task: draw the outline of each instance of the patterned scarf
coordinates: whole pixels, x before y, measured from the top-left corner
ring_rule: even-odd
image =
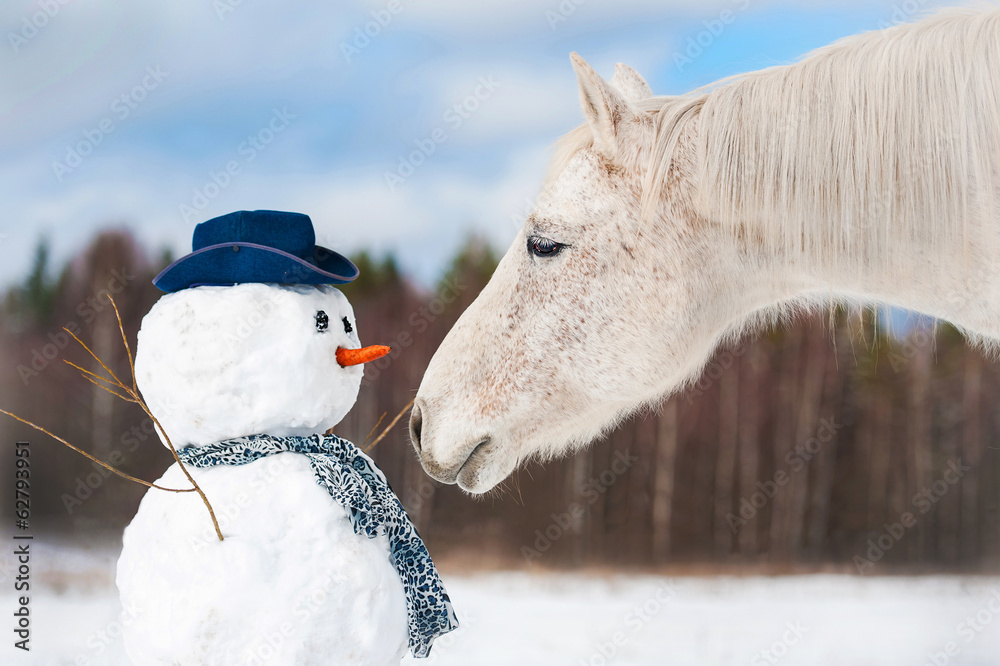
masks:
[[[456,629],[458,621],[447,593],[425,546],[384,476],[371,459],[350,442],[335,436],[280,437],[253,435],[199,447],[188,447],[177,452],[185,465],[203,468],[219,465],[243,465],[273,454],[291,452],[304,454],[309,460],[318,483],[326,488],[334,499],[348,509],[355,533],[373,538],[387,533],[393,562],[404,586],[409,619],[409,648],[415,657],[421,658],[429,656],[432,643],[437,637]]]

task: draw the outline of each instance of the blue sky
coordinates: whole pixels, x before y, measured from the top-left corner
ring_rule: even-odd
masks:
[[[188,251],[194,223],[237,209],[272,208],[310,213],[321,242],[346,253],[365,248],[397,254],[405,270],[423,284],[433,283],[447,259],[471,232],[505,249],[538,191],[552,141],[582,121],[569,53],[577,50],[607,77],[620,60],[644,74],[657,94],[677,94],[734,73],[790,61],[837,38],[884,25],[941,4],[932,0],[782,2],[763,0],[481,0],[382,0],[338,3],[261,0],[176,0],[160,3],[119,0],[5,0],[0,6],[0,118],[0,180],[6,216],[0,222],[0,287],[24,276],[39,237],[48,236],[59,261],[78,251],[103,226],[128,226],[147,247]]]

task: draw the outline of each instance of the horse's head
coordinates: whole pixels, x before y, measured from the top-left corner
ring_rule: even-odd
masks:
[[[724,327],[715,300],[722,287],[716,278],[727,260],[725,249],[694,223],[695,126],[691,122],[677,135],[671,169],[655,176],[665,183],[653,202],[643,201],[649,167],[656,160],[663,119],[659,108],[684,101],[652,97],[646,82],[634,71],[620,64],[610,84],[574,53],[573,60],[587,123],[566,137],[558,147],[549,178],[531,214],[483,292],[458,321],[435,354],[422,381],[411,416],[411,438],[427,473],[471,492],[485,492],[500,482],[528,457],[551,457],[588,442],[628,413],[676,389],[703,365]],[[675,121],[688,120],[682,112]]]

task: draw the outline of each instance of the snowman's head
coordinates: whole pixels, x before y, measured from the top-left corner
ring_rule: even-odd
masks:
[[[354,352],[360,345],[353,309],[345,296],[334,287],[297,285],[286,286],[254,283],[223,287],[199,287],[186,289],[163,296],[144,318],[138,336],[135,364],[138,389],[176,447],[204,445],[227,439],[254,434],[283,436],[321,433],[338,423],[355,403],[362,378],[364,356]]]

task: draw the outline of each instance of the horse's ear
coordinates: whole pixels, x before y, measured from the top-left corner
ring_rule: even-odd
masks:
[[[619,155],[621,137],[627,125],[634,121],[638,121],[644,113],[632,105],[623,93],[599,76],[583,58],[574,52],[571,56],[572,64],[577,75],[583,112],[594,133],[596,147],[606,156],[613,159]]]
[[[609,83],[623,94],[630,102],[635,103],[649,98],[653,96],[651,89],[644,78],[634,69],[623,63],[617,63],[616,66],[615,74]]]

